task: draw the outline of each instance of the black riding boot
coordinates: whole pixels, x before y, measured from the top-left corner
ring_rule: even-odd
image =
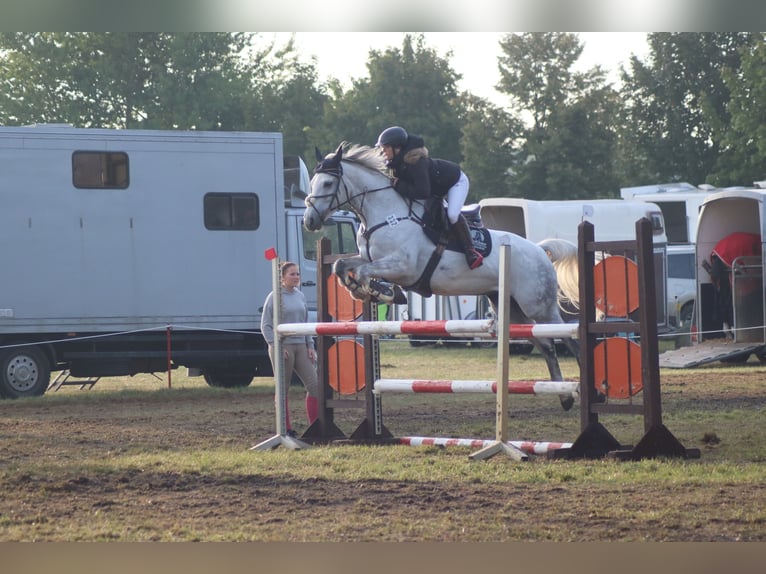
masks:
[[[455,234],[464,251],[467,263],[470,269],[475,269],[482,265],[483,259],[482,255],[474,248],[471,233],[466,220],[461,214],[452,226]]]

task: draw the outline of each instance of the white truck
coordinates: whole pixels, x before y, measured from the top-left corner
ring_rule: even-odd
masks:
[[[339,211],[318,234],[302,229],[303,201],[310,178],[300,158],[283,156],[281,133],[83,129],[57,125],[26,127],[0,127],[0,265],[5,271],[0,296],[0,396],[8,398],[42,395],[50,385],[51,372],[60,371],[74,378],[130,375],[143,372],[160,372],[182,366],[201,373],[213,386],[247,386],[255,375],[269,376],[271,367],[260,328],[262,305],[272,285],[271,264],[263,254],[273,246],[282,260],[293,260],[301,266],[303,290],[311,307],[316,305],[316,238],[330,236],[334,252],[355,252],[356,217]]]
[[[667,268],[668,282],[668,319],[670,327],[686,334],[691,326],[696,297],[695,246],[700,209],[706,197],[719,190],[707,184],[698,187],[686,182],[669,183],[620,188],[621,196],[624,200],[649,202],[659,207],[663,214],[668,242],[668,264]]]
[[[579,224],[585,220],[594,224],[595,241],[614,241],[635,239],[635,223],[643,217],[652,221],[657,302],[657,323],[660,330],[667,329],[667,300],[666,275],[667,261],[666,257],[667,241],[662,213],[656,205],[644,202],[626,201],[617,199],[573,200],[535,200],[503,197],[482,199],[479,203],[483,222],[489,228],[512,232],[536,243],[549,238],[565,239],[576,244]]]

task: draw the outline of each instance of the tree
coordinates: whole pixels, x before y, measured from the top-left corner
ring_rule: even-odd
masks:
[[[356,79],[346,93],[336,84],[325,112],[325,129],[319,145],[332,150],[342,140],[372,144],[382,130],[391,125],[400,125],[409,131],[424,136],[428,148],[434,156],[460,161],[461,122],[456,83],[459,77],[450,66],[447,58],[442,58],[432,49],[427,47],[423,35],[413,36],[406,34],[401,48],[390,47],[382,51],[370,50],[367,66],[370,78]]]
[[[621,138],[621,160],[623,176],[633,184],[687,181],[697,184],[706,182],[714,169],[721,151],[721,138],[731,120],[727,109],[730,93],[722,74],[725,69],[737,70],[740,66],[740,49],[753,42],[753,35],[748,33],[649,33],[650,56],[646,64],[633,57],[630,71],[624,71],[622,96],[625,108]]]
[[[527,119],[522,141],[513,163],[511,177],[511,194],[534,199],[561,199],[581,197],[601,197],[616,194],[613,145],[616,139],[613,117],[616,102],[613,91],[606,85],[604,72],[598,66],[582,74],[572,70],[582,52],[582,46],[576,34],[562,33],[507,34],[501,42],[503,54],[499,59],[501,78],[498,90],[509,95],[521,118]]]
[[[248,36],[239,34],[81,33],[5,33],[0,36],[0,49],[7,51],[0,72],[0,81],[9,88],[0,97],[0,120],[4,123],[63,122],[85,127],[228,129],[225,112],[234,92],[242,88],[242,68],[237,55],[247,44]]]
[[[481,98],[465,93],[462,98],[463,122],[461,145],[463,160],[462,167],[470,181],[469,200],[476,201],[488,197],[500,197],[509,195],[509,168],[513,161],[514,146],[523,129],[520,121],[504,110]]]
[[[730,92],[730,100],[726,109],[730,120],[726,125],[718,125],[717,133],[721,134],[721,149],[713,172],[709,178],[710,183],[721,186],[740,185],[749,185],[753,182],[763,180],[766,175],[766,67],[766,43],[763,35],[759,34],[752,44],[741,50],[741,68],[730,67],[722,70],[723,81]]]

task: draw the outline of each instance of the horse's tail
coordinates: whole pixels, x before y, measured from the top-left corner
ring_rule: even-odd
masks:
[[[579,311],[579,272],[577,252],[577,246],[573,243],[563,239],[552,238],[543,240],[537,244],[546,252],[556,272],[558,284],[558,303],[561,310],[567,314],[573,314]]]
[[[580,305],[579,298],[579,266],[577,245],[567,240],[555,238],[541,240],[538,244],[546,253],[551,261],[556,272],[558,284],[558,304],[564,315],[573,315],[579,312]],[[596,263],[609,255],[598,251],[595,255]],[[596,320],[603,320],[603,312],[597,309]]]

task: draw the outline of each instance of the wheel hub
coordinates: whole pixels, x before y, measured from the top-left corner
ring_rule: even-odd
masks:
[[[37,380],[38,372],[35,363],[27,356],[21,355],[16,357],[8,364],[7,371],[7,376],[8,380],[13,387],[19,390],[24,390],[34,386]]]

